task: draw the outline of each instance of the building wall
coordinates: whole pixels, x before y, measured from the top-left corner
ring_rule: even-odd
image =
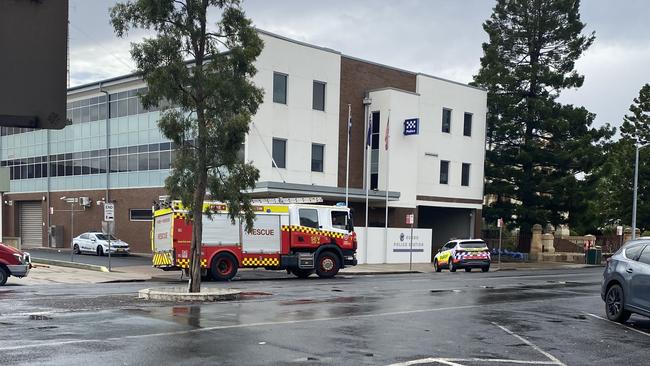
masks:
[[[349,187],[363,188],[364,162],[366,123],[364,119],[364,110],[363,99],[370,90],[386,87],[393,87],[404,90],[415,92],[416,88],[416,74],[345,56],[341,56],[341,80],[338,134],[338,187],[345,187],[346,177],[346,160],[348,103],[351,107],[352,125],[350,143],[350,164]]]
[[[265,90],[264,100],[253,120],[254,125],[249,134],[246,147],[246,161],[252,161],[260,171],[260,181],[285,181],[295,183],[335,186],[337,181],[338,148],[339,100],[341,56],[333,51],[304,45],[267,35],[260,34],[266,46],[256,62],[258,73],[254,79],[255,84]],[[272,141],[273,137],[287,140],[286,169],[274,169],[271,159]],[[273,72],[287,73],[287,104],[273,103]],[[313,81],[326,82],[325,111],[314,110],[312,103]],[[324,144],[324,172],[311,172],[311,149],[312,143]]]
[[[89,197],[92,205],[86,209],[75,203],[74,207],[74,233],[71,232],[71,218],[70,205],[60,198],[70,194],[66,192],[54,192],[50,193],[48,202],[46,193],[9,194],[4,196],[4,201],[11,202],[11,206],[4,205],[3,227],[5,236],[20,236],[18,220],[20,201],[42,201],[43,217],[43,246],[48,246],[48,225],[56,225],[63,233],[63,247],[69,248],[72,237],[87,231],[101,231],[101,225],[103,218],[103,206],[97,205],[97,201],[101,201],[106,193],[102,190],[89,190],[74,193],[78,196]],[[109,192],[110,198],[115,204],[115,218],[116,236],[130,244],[132,253],[147,253],[151,251],[150,236],[151,223],[147,221],[131,221],[129,209],[151,209],[153,202],[158,200],[159,196],[165,194],[163,188],[146,188],[142,189],[116,189]],[[49,207],[53,207],[53,214],[49,215]]]

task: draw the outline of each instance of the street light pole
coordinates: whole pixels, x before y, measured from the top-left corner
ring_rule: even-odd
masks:
[[[632,240],[636,239],[636,229],[637,207],[638,182],[638,176],[639,154],[639,150],[649,145],[644,145],[640,146],[637,144],[635,144],[635,161],[634,178],[633,199],[632,222]]]

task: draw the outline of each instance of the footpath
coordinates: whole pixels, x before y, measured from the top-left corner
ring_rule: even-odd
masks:
[[[142,265],[119,267],[108,273],[105,267],[91,265],[80,269],[77,263],[68,263],[61,261],[52,264],[34,263],[34,267],[26,278],[20,279],[13,277],[9,277],[8,284],[27,285],[68,284],[84,284],[130,282],[176,282],[187,279],[182,277],[180,271],[172,271],[166,272],[147,265]],[[433,273],[433,266],[428,263],[416,263],[411,266],[407,264],[363,264],[341,270],[339,275],[377,275],[415,273]],[[518,262],[516,263],[502,263],[500,269],[494,262],[490,272],[503,271],[534,270],[573,269],[599,267],[591,265],[550,262]],[[260,279],[269,278],[270,271],[262,269],[240,269],[238,277],[249,279]],[[281,276],[284,272],[278,270],[277,274]]]

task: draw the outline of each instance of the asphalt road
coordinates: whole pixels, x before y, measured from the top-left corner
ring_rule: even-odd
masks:
[[[134,266],[151,265],[151,257],[132,255],[126,256],[120,255],[111,255],[111,267],[117,267]],[[38,258],[54,260],[69,261],[71,260],[71,254],[70,250],[63,250],[59,251],[50,249],[26,249],[30,254],[32,258]],[[98,256],[90,254],[83,254],[79,255],[74,255],[74,262],[96,265],[108,266],[108,256]]]
[[[599,287],[602,268],[576,270],[436,273],[402,275],[346,276],[329,280],[287,278],[284,274],[269,275],[267,279],[205,284],[206,286],[239,288],[246,292],[243,300],[212,304],[170,304],[146,302],[136,299],[135,292],[145,286],[164,286],[170,283],[129,283],[88,286],[8,286],[0,290],[0,365],[448,365],[647,365],[647,350],[650,343],[650,320],[634,316],[626,327],[605,320]]]

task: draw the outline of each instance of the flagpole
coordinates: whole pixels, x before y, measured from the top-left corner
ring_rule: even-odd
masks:
[[[389,148],[390,130],[389,132],[390,114],[391,110],[389,108],[386,129],[385,143],[386,153],[386,175],[385,198],[385,229],[384,238],[385,244],[384,257],[388,249],[388,216],[389,210],[388,203],[389,181],[389,177],[390,157]],[[383,261],[386,262],[386,260]]]
[[[369,108],[366,104],[365,113],[365,132],[366,130],[365,137],[366,141],[365,142],[366,156],[364,169],[365,179],[365,220],[364,243],[364,258],[366,265],[368,262],[368,229],[369,225],[368,221],[369,205],[369,195],[370,179],[369,174],[370,170],[369,167],[371,164],[371,158],[369,152],[371,145],[371,135],[369,136],[370,131],[371,127],[371,117],[369,112]]]
[[[348,104],[348,112],[347,131],[346,166],[346,184],[345,203],[346,207],[349,207],[348,202],[349,204],[349,164],[350,144],[351,122],[351,106],[352,105]]]

